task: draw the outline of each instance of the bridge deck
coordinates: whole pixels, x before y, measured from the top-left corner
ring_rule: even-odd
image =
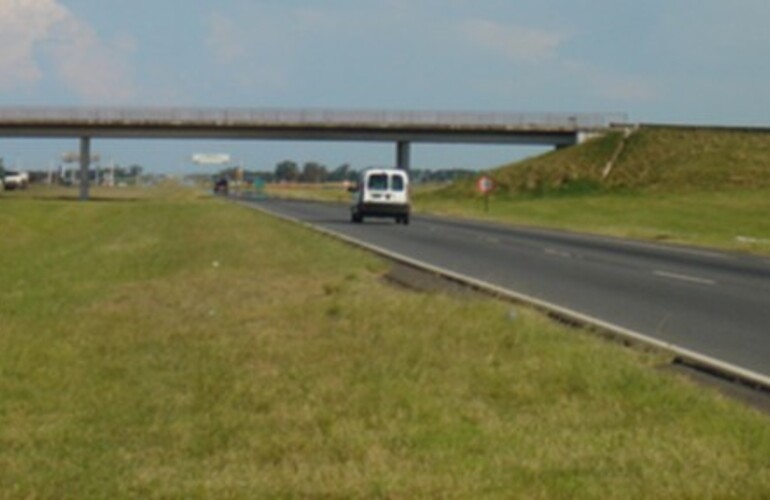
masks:
[[[560,144],[578,132],[602,129],[627,118],[621,114],[493,113],[489,112],[341,110],[237,109],[121,108],[0,108],[0,137],[149,137],[180,138],[293,139],[452,142],[542,142],[548,144]]]

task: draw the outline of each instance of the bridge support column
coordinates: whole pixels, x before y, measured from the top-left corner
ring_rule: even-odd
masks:
[[[89,187],[90,185],[89,170],[91,155],[90,147],[91,137],[80,137],[80,201],[87,201],[89,198]]]
[[[396,165],[398,169],[407,171],[408,173],[410,170],[410,151],[411,143],[407,141],[398,141],[397,146]]]

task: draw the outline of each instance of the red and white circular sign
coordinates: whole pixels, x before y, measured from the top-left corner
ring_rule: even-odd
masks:
[[[486,175],[482,175],[477,181],[476,186],[478,191],[483,194],[489,194],[494,188],[494,182],[492,178]]]

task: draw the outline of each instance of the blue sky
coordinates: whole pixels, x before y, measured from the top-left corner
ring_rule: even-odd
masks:
[[[257,107],[555,112],[625,112],[633,121],[770,126],[770,29],[770,3],[765,0],[570,0],[330,0],[322,1],[299,0],[0,0],[0,106],[99,106]],[[356,167],[394,162],[394,147],[379,144],[303,143],[283,142],[97,141],[93,147],[104,157],[122,164],[139,163],[154,171],[176,172],[194,170],[188,159],[194,152],[226,152],[250,168],[271,169],[280,159],[319,160],[332,167],[349,161]],[[486,168],[539,151],[531,147],[416,146],[412,154],[414,166]],[[10,165],[41,169],[56,161],[59,153],[77,147],[70,141],[0,140],[0,156]]]

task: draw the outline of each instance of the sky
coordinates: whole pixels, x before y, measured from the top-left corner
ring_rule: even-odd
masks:
[[[31,106],[342,109],[583,113],[625,113],[630,121],[755,126],[770,126],[770,29],[770,2],[763,0],[331,0],[0,0],[0,107]],[[142,165],[149,171],[175,173],[209,169],[191,164],[193,153],[227,153],[246,168],[271,171],[280,160],[319,161],[332,168],[347,162],[356,168],[394,163],[395,146],[377,143],[170,141],[100,140],[91,146],[107,162]],[[534,147],[502,146],[414,145],[412,156],[413,168],[490,168],[543,150]],[[61,153],[77,149],[75,140],[0,140],[0,154],[6,165],[35,170],[58,164]]]

